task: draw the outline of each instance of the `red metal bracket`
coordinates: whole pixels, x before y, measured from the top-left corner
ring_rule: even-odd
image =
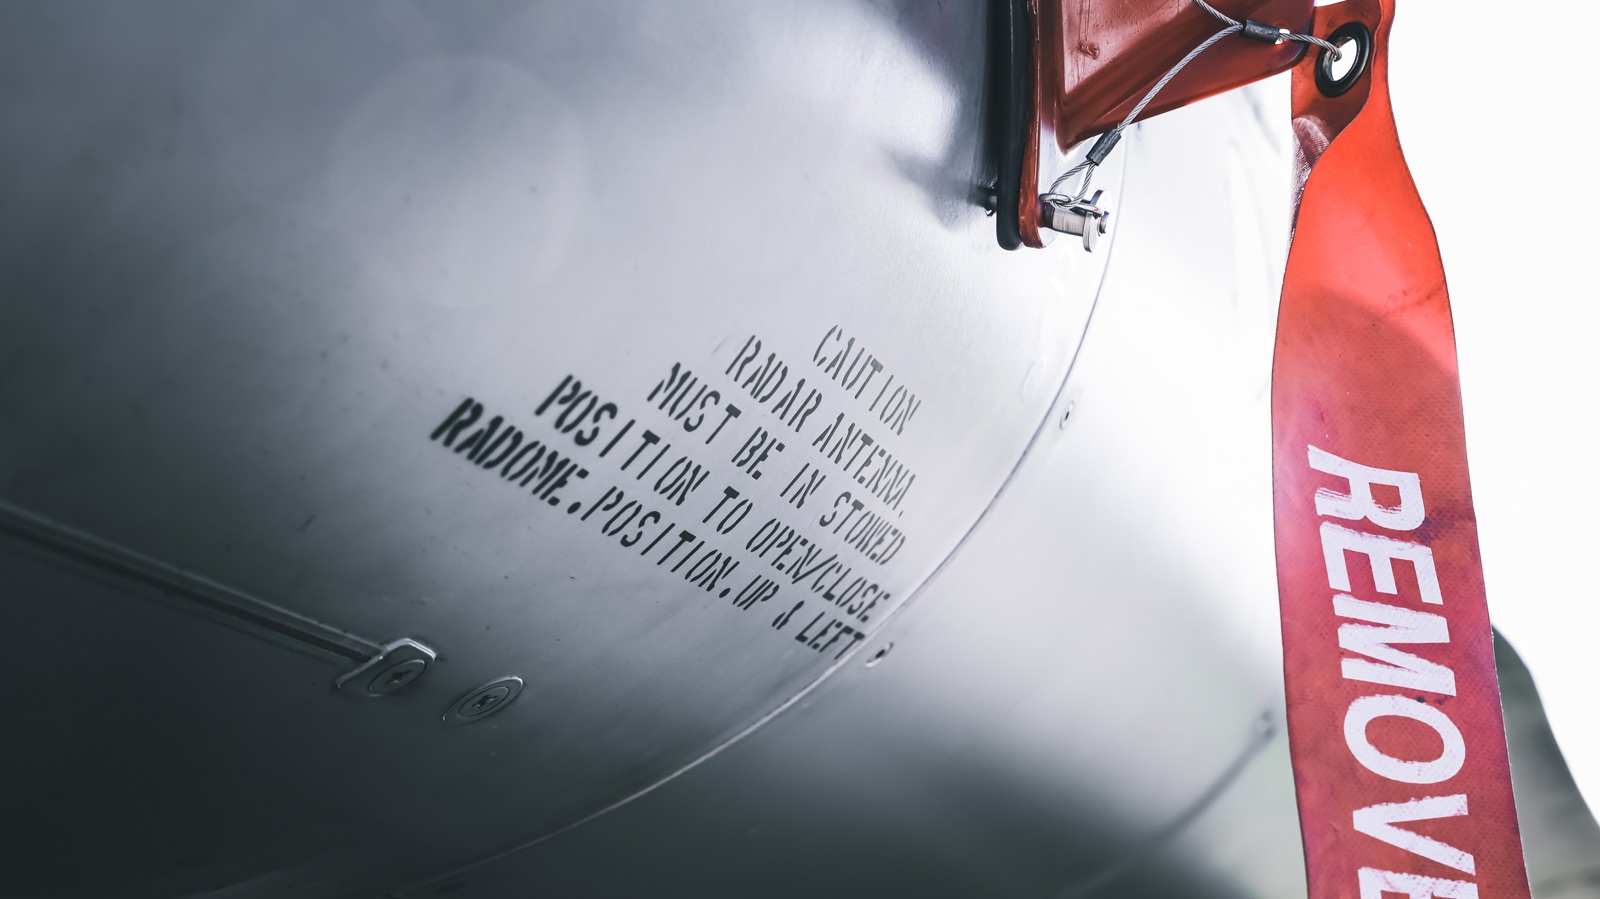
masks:
[[[1064,154],[1081,141],[1110,129],[1128,113],[1148,89],[1189,51],[1222,28],[1222,24],[1190,0],[1028,0],[1032,66],[1030,85],[1032,113],[1026,124],[1018,208],[1020,236],[1027,246],[1044,247],[1037,199],[1041,181],[1047,184],[1066,169]],[[1293,41],[1272,45],[1242,38],[1222,40],[1178,74],[1142,113],[1142,119],[1287,70],[1303,57],[1307,45]],[[1232,18],[1253,19],[1295,31],[1306,31],[1312,20],[1312,0],[1219,0],[1214,5]]]

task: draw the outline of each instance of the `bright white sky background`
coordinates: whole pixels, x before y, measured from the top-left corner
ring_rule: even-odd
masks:
[[[1391,88],[1399,131],[1410,166],[1438,233],[1455,314],[1465,402],[1470,461],[1492,618],[1530,667],[1566,758],[1592,810],[1600,811],[1600,524],[1593,504],[1600,504],[1600,292],[1596,281],[1600,154],[1589,138],[1600,103],[1593,93],[1599,71],[1592,42],[1600,27],[1600,4],[1572,2],[1509,4],[1467,0],[1399,0],[1391,48]]]

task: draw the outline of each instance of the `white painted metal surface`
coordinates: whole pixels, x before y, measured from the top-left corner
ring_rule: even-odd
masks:
[[[0,6],[0,286],[0,477],[10,650],[1,668],[22,709],[5,757],[16,838],[0,892],[16,896],[589,895],[1293,895],[1302,887],[1281,721],[1271,547],[1266,389],[1288,184],[1282,96],[1269,87],[1210,101],[1142,128],[1103,177],[1114,228],[1094,256],[1067,240],[1039,252],[1003,253],[980,201],[994,177],[983,139],[986,10],[926,5],[362,3],[51,3]],[[335,678],[402,636],[438,652],[425,675],[379,699],[334,691]],[[491,717],[447,727],[472,688],[511,675],[526,686]]]

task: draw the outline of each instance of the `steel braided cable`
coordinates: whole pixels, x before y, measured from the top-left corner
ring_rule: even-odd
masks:
[[[1219,11],[1204,0],[1192,0],[1195,4],[1227,25],[1190,51],[1164,74],[1129,112],[1122,121],[1100,139],[1105,140],[1108,136],[1113,145],[1122,133],[1143,111],[1169,82],[1204,51],[1226,36],[1245,31],[1245,22],[1234,19]],[[1085,159],[1055,179],[1041,199],[1057,205],[1071,206],[1082,202],[1087,195],[1095,172],[1099,164],[1092,159]],[[1316,45],[1331,53],[1334,61],[1342,59],[1342,52],[1330,42],[1308,34],[1293,33],[1280,28],[1278,32],[1280,40],[1289,40]],[[1059,193],[1061,185],[1080,172],[1087,172],[1077,192],[1071,195]]]

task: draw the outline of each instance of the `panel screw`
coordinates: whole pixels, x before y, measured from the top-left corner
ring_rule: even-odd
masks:
[[[403,638],[388,643],[369,659],[336,679],[335,688],[343,693],[371,698],[380,698],[397,692],[418,680],[430,669],[437,656],[434,650],[410,638]]]
[[[870,669],[875,667],[884,661],[894,648],[894,642],[888,642],[874,653],[865,663],[865,667]]]
[[[366,686],[366,692],[372,695],[385,695],[401,689],[419,677],[428,668],[428,663],[419,657],[400,661],[378,671]]]
[[[524,685],[523,679],[512,676],[494,680],[477,687],[458,698],[450,707],[443,717],[445,723],[455,725],[471,723],[496,713],[511,703],[520,693]]]

